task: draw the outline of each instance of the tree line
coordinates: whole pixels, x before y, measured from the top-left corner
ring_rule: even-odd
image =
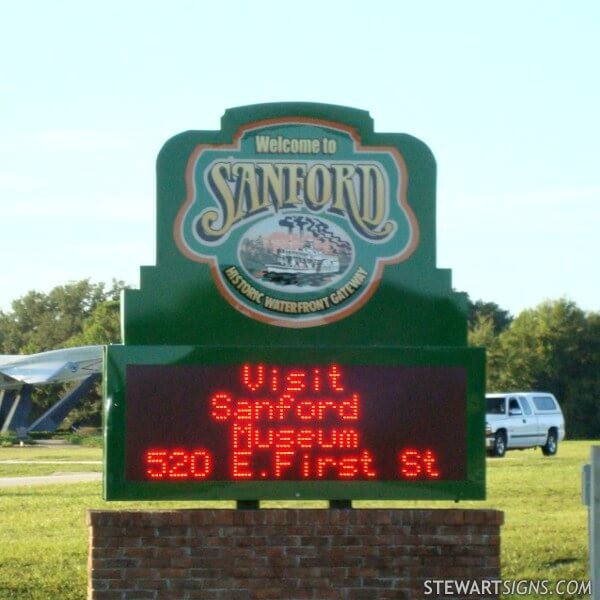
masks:
[[[494,302],[473,301],[468,297],[468,339],[470,345],[487,347],[487,391],[539,390],[554,393],[563,406],[569,438],[600,438],[600,312],[584,312],[573,302],[567,299],[549,300],[514,317]],[[86,279],[53,288],[49,293],[32,291],[12,302],[10,312],[0,311],[0,354],[30,354],[58,348],[121,342],[119,294],[125,286],[124,282],[114,280],[109,286]],[[99,426],[101,422],[101,385],[82,406],[71,413],[64,426],[83,425]],[[35,389],[33,401],[35,418],[43,413],[64,392],[58,385]]]
[[[469,303],[469,345],[487,348],[487,369],[486,386],[488,391],[521,391],[534,390],[551,392],[560,400],[565,416],[567,435],[571,438],[600,438],[600,312],[584,312],[572,301],[563,298],[543,302],[534,308],[524,310],[514,318],[495,304],[481,302]]]

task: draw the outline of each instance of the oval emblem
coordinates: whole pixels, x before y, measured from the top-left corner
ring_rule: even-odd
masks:
[[[351,315],[367,302],[377,288],[385,265],[407,260],[418,244],[418,225],[406,196],[408,182],[404,160],[394,146],[364,146],[354,130],[343,125],[311,118],[282,118],[245,124],[236,133],[231,144],[199,144],[189,156],[186,173],[186,198],[178,212],[173,231],[176,244],[184,255],[191,260],[208,263],[219,292],[235,309],[252,318],[271,325],[295,328],[321,326]]]

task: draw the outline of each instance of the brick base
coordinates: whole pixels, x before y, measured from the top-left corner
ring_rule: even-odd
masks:
[[[492,510],[431,510],[361,509],[341,510],[263,509],[256,510],[88,511],[90,535],[88,598],[93,600],[116,599],[292,600],[309,599],[371,600],[396,599],[441,598],[437,593],[426,594],[434,585],[425,580],[441,579],[480,580],[500,578],[500,529],[504,513]]]

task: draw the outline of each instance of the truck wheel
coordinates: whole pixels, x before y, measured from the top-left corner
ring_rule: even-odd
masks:
[[[497,432],[495,435],[492,451],[492,455],[500,458],[505,456],[506,450],[506,435],[502,432]]]
[[[546,444],[542,447],[542,451],[545,456],[551,456],[556,454],[558,445],[558,439],[556,431],[552,428],[548,433]]]

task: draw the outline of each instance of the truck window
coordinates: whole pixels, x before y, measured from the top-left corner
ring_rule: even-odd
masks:
[[[487,414],[505,414],[506,406],[504,397],[496,397],[492,398],[488,397],[486,400],[486,410]]]
[[[524,415],[531,415],[532,411],[528,402],[526,398],[525,397],[521,397],[519,398],[523,411]]]
[[[542,411],[556,411],[556,404],[553,398],[549,396],[537,396],[533,398],[536,409]]]
[[[522,410],[517,399],[515,398],[510,398],[509,401],[509,414],[511,410],[519,410],[522,415]]]

